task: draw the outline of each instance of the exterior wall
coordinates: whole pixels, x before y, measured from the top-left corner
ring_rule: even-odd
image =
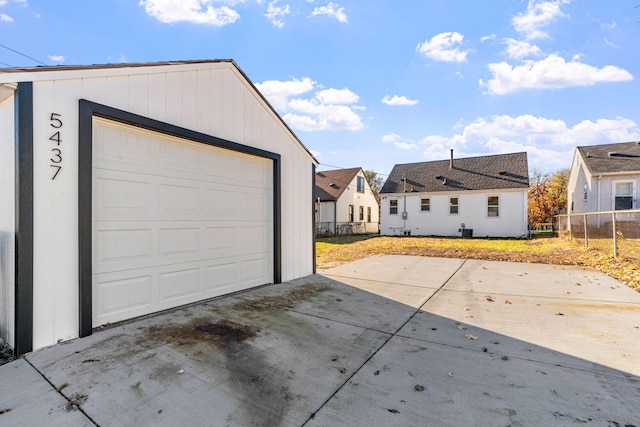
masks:
[[[324,229],[318,229],[315,231],[325,234],[329,234],[334,233],[335,217],[336,211],[336,203],[333,201],[328,201],[324,202],[320,202],[317,206],[318,212],[316,218],[316,225],[324,224]],[[329,229],[325,228],[329,226]]]
[[[0,207],[0,339],[14,347],[14,334],[15,260],[15,182],[14,115],[14,97],[10,96],[0,103],[0,193],[2,197],[2,203]]]
[[[337,223],[344,223],[350,222],[349,213],[349,206],[354,205],[354,218],[353,222],[359,222],[359,207],[364,206],[364,222],[367,222],[367,207],[371,207],[372,214],[371,217],[371,223],[367,223],[367,227],[371,225],[373,232],[377,232],[377,225],[379,221],[378,204],[368,183],[362,171],[359,171],[352,181],[341,195],[337,202]],[[357,176],[365,178],[365,191],[361,193],[357,191]]]
[[[409,231],[412,236],[461,236],[461,224],[465,223],[465,228],[472,229],[474,237],[523,237],[527,235],[527,189],[521,190],[502,190],[494,192],[458,192],[430,194],[416,193],[383,194],[381,202],[381,221],[380,232],[384,235],[406,235]],[[499,217],[488,217],[487,196],[499,196]],[[449,197],[458,197],[459,203],[459,214],[449,214]],[[389,214],[390,200],[398,200],[398,214]],[[421,211],[421,198],[430,198],[430,211]],[[407,211],[407,218],[403,219],[403,211]]]
[[[2,75],[0,79],[12,78],[16,81],[33,81],[34,103],[34,325],[33,347],[37,348],[78,336],[78,100],[84,99],[235,142],[281,154],[282,185],[281,189],[282,277],[283,282],[313,273],[313,222],[311,204],[313,159],[257,93],[236,67],[230,63],[205,63],[125,68],[48,71]],[[54,181],[51,163],[54,130],[61,132],[61,145],[62,169]],[[52,128],[51,114],[63,122],[60,129]]]

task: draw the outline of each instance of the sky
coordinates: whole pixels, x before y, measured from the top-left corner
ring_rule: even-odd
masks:
[[[395,164],[448,159],[452,148],[456,158],[527,151],[530,171],[553,172],[570,166],[576,146],[640,140],[640,0],[335,0],[0,0],[0,68],[46,65],[79,65],[213,59],[233,59],[320,163],[318,170],[358,167],[376,172],[385,179]]]

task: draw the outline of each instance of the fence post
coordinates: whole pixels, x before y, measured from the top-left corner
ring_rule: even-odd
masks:
[[[616,222],[616,218],[615,211],[612,211],[612,220],[613,244],[613,255],[615,259],[617,256],[617,239]]]
[[[588,241],[587,222],[587,216],[585,213],[583,216],[584,228],[585,244],[585,248],[588,248]]]

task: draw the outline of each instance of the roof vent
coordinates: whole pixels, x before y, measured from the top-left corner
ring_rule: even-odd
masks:
[[[617,156],[620,156],[620,153],[616,152],[608,152],[608,156],[609,158]]]
[[[591,156],[590,152],[587,152],[586,155],[587,158],[591,158]]]
[[[439,175],[438,175],[434,177],[436,178],[435,179],[439,180],[443,180],[444,178],[443,176]]]
[[[338,186],[334,183],[330,183],[329,186],[332,187],[338,188],[336,187]]]
[[[447,185],[447,180],[445,177],[443,180],[443,185]]]
[[[507,173],[506,171],[502,170],[497,173],[500,175],[506,175]]]

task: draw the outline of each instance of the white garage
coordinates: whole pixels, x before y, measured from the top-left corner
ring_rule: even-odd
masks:
[[[0,70],[0,121],[0,149],[4,171],[0,185],[13,202],[0,212],[1,296],[0,336],[20,354],[63,340],[91,334],[93,328],[257,286],[305,276],[314,272],[313,209],[312,187],[317,162],[232,60]]]

